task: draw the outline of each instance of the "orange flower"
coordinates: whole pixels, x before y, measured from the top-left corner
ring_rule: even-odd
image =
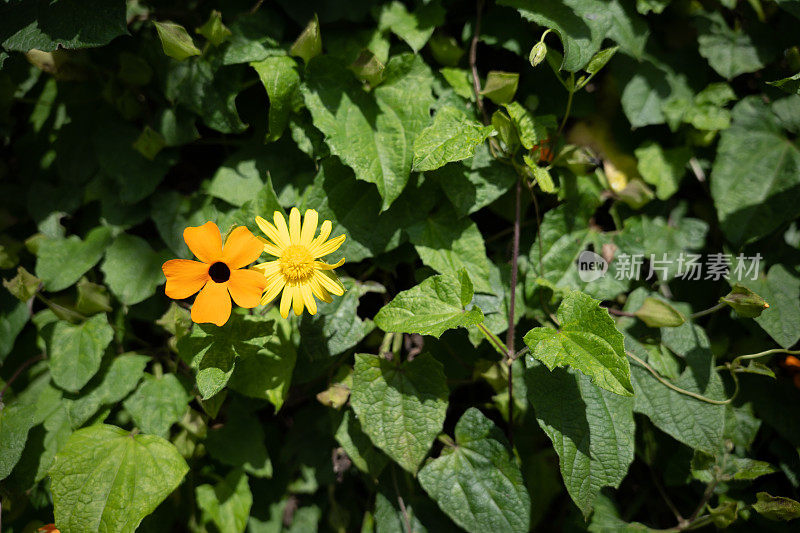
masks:
[[[60,533],[60,530],[56,528],[55,524],[51,522],[51,524],[44,525],[37,529],[37,533]]]
[[[220,232],[216,224],[209,222],[201,226],[185,228],[183,235],[186,244],[200,261],[177,259],[166,261],[161,267],[167,279],[165,294],[172,299],[184,299],[200,291],[191,310],[191,319],[197,323],[211,323],[221,326],[225,324],[231,314],[231,297],[239,307],[250,308],[258,306],[267,283],[265,276],[258,271],[242,269],[257,259],[263,251],[263,243],[244,226],[237,227],[232,231],[223,248]]]

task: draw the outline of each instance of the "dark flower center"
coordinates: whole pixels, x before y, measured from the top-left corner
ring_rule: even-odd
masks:
[[[212,280],[217,283],[222,283],[228,281],[230,277],[230,269],[225,263],[221,262],[216,262],[210,266],[208,273]]]

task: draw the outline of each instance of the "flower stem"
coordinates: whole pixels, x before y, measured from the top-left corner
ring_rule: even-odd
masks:
[[[731,373],[734,379],[735,385],[735,390],[733,395],[729,398],[725,400],[715,400],[707,397],[679,387],[673,384],[659,375],[650,365],[629,351],[626,351],[627,355],[637,363],[646,369],[660,382],[674,391],[707,403],[718,405],[725,405],[732,402],[738,392],[739,384],[734,372]]]

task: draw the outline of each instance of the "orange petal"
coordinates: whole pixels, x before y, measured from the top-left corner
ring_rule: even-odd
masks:
[[[204,284],[210,279],[208,272],[208,265],[204,263],[192,260],[174,259],[166,262],[162,265],[162,269],[167,280],[165,292],[168,297],[174,299],[182,299],[187,298],[202,289]]]
[[[254,270],[241,269],[232,271],[228,283],[228,290],[235,303],[239,306],[245,308],[252,308],[257,306],[260,302],[262,294],[267,284],[267,278],[262,274]]]
[[[191,317],[194,322],[199,323],[212,323],[218,326],[224,325],[230,316],[231,312],[231,301],[227,287],[227,283],[217,283],[210,280],[196,298],[191,310]]]
[[[222,243],[220,231],[215,223],[208,222],[203,225],[196,227],[187,227],[183,234],[185,242],[198,259],[209,264],[219,261],[222,255]]]
[[[237,226],[231,233],[226,241],[222,254],[222,261],[226,263],[231,270],[235,270],[243,267],[253,262],[260,256],[264,249],[264,244],[256,237],[244,226]]]

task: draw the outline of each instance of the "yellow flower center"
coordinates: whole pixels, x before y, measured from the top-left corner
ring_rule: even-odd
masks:
[[[285,249],[279,260],[281,273],[287,281],[296,283],[305,281],[310,278],[314,271],[314,257],[305,245],[291,245]]]

